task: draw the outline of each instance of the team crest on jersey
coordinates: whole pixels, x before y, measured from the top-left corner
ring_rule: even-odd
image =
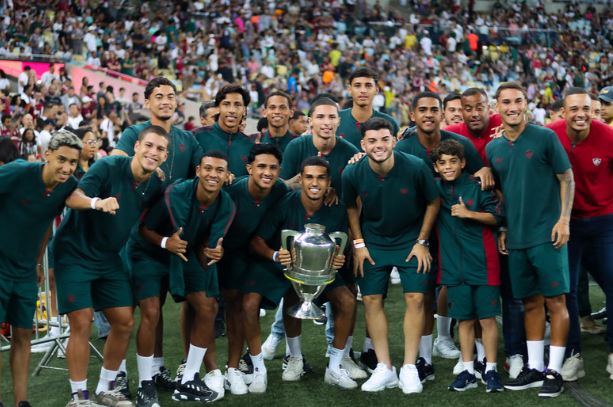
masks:
[[[30,204],[30,200],[28,199],[23,199],[22,203],[24,204],[22,205],[28,205]]]
[[[361,195],[365,197],[368,196],[369,192],[367,191],[363,191],[362,190]]]
[[[247,161],[247,157],[243,155],[242,157],[241,155],[241,159],[244,163],[245,162]]]
[[[180,149],[183,153],[185,150],[185,145],[183,144],[180,145]]]
[[[338,169],[338,173],[341,174],[342,174],[343,170],[344,172],[344,167],[339,167]]]
[[[472,207],[474,203],[474,201],[475,200],[471,199],[469,200],[468,200],[466,204],[468,205],[466,206]]]
[[[406,195],[408,193],[408,189],[407,188],[403,188],[400,190],[401,194]]]
[[[502,158],[497,158],[496,161],[498,164],[502,163]]]
[[[593,158],[593,163],[595,166],[599,166],[601,164],[602,160],[599,158]]]
[[[526,151],[526,157],[529,159],[531,159],[533,155],[533,152],[531,150],[527,150],[529,151]]]

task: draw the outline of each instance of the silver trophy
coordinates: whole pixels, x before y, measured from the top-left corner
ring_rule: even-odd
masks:
[[[290,280],[298,296],[302,301],[298,304],[289,308],[286,313],[296,318],[303,319],[319,319],[325,317],[325,313],[317,306],[312,303],[324,290],[326,285],[332,283],[336,277],[336,271],[333,267],[333,259],[337,244],[336,239],[340,240],[339,253],[343,253],[347,242],[347,234],[342,232],[335,232],[327,235],[323,225],[310,223],[305,225],[305,231],[301,233],[293,230],[283,230],[281,234],[282,248],[296,254],[292,262],[285,270],[285,276]]]

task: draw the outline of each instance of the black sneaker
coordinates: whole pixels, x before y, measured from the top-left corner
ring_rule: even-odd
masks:
[[[432,364],[428,364],[423,357],[417,358],[416,365],[418,371],[419,377],[422,384],[429,380],[435,380],[435,372]]]
[[[476,378],[480,380],[485,384],[485,380],[484,379],[485,376],[486,362],[487,364],[485,356],[482,361],[476,360],[475,363],[474,367],[475,373]]]
[[[111,389],[114,389],[120,392],[128,401],[131,397],[131,392],[129,387],[129,383],[132,379],[128,379],[126,372],[122,372],[120,371],[117,375],[114,383],[111,384]]]
[[[306,361],[306,359],[303,354],[303,374],[312,373],[313,369],[311,365]],[[289,362],[290,355],[286,355],[283,360],[282,367],[283,371],[284,370],[286,369]]]
[[[553,398],[557,397],[564,391],[563,380],[562,375],[554,370],[548,369],[545,374],[545,378],[542,386],[539,392],[539,397],[548,398]]]
[[[482,380],[486,385],[486,393],[495,393],[504,391],[504,388],[502,384],[501,378],[498,372],[492,369],[487,372]]]
[[[367,351],[361,353],[360,358],[360,367],[365,370],[372,374],[376,368],[378,363],[377,357],[374,349],[370,349]]]
[[[468,370],[464,370],[464,371],[460,373],[452,384],[447,388],[451,391],[457,391],[462,392],[474,388],[478,387],[477,379],[474,374],[469,374]]]
[[[181,383],[183,375],[185,370],[187,359],[183,359],[177,369],[175,380],[174,379],[175,383]]]
[[[607,317],[607,311],[606,307],[605,307],[600,310],[591,314],[591,317],[597,320],[600,319]]]
[[[21,401],[20,403],[19,401],[18,407],[31,407],[30,403],[27,401]],[[2,405],[0,402],[0,407],[2,407]]]
[[[173,391],[177,388],[177,384],[172,378],[171,372],[163,366],[161,366],[158,373],[153,376],[153,381],[156,388],[162,391]]]
[[[137,391],[136,402],[135,407],[161,407],[158,398],[154,382],[152,381],[143,381],[140,388],[139,387]]]
[[[226,335],[224,320],[215,320],[215,339],[218,339]]]
[[[187,401],[210,402],[215,401],[218,397],[218,393],[209,388],[199,376],[199,373],[195,373],[194,379],[183,384],[178,384],[171,398],[176,401]]]
[[[530,388],[540,387],[543,385],[544,377],[544,373],[540,372],[535,369],[529,369],[528,367],[524,367],[517,378],[508,382],[504,386],[505,388],[511,390],[522,390]]]

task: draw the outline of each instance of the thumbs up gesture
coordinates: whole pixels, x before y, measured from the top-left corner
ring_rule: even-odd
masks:
[[[219,261],[220,261],[223,256],[224,252],[224,250],[222,246],[223,238],[220,238],[217,243],[216,247],[214,248],[208,248],[208,247],[204,249],[204,253],[210,260],[210,262],[206,265],[211,265]]]
[[[455,217],[464,218],[468,218],[470,217],[470,213],[471,211],[467,209],[463,201],[462,197],[460,197],[459,200],[459,204],[453,205],[451,208],[451,215]]]
[[[166,249],[171,252],[175,254],[187,262],[189,260],[185,256],[187,246],[188,242],[181,239],[180,236],[182,232],[182,227],[180,227],[173,235],[169,237],[166,243]]]

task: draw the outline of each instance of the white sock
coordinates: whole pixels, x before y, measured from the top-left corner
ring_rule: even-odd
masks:
[[[285,337],[286,341],[286,346],[285,357],[290,356],[290,350],[289,345],[287,341],[287,336]]]
[[[75,381],[69,380],[70,382],[71,389],[71,393],[77,393],[79,389],[80,390],[86,391],[87,389],[87,379],[83,381]]]
[[[95,393],[97,395],[101,393],[110,389],[110,383],[114,381],[117,377],[118,371],[112,371],[105,369],[103,366],[101,369],[100,377]]]
[[[301,346],[301,335],[298,336],[293,338],[287,337],[287,342],[290,352],[290,357],[294,357],[302,359]]]
[[[152,377],[151,373],[152,369],[151,367],[153,363],[153,355],[149,356],[142,356],[137,354],[137,364],[139,376],[139,387],[142,387],[142,381],[151,381]]]
[[[59,326],[52,326],[50,327],[49,336],[52,337],[56,337],[61,335],[61,330]],[[59,318],[56,316],[51,318],[51,322],[60,324],[59,323]]]
[[[346,345],[344,349],[344,353],[343,356],[349,356],[352,348],[352,341],[353,337],[354,336],[350,335],[347,340]]]
[[[432,336],[431,334],[429,335],[423,335],[421,338],[419,346],[419,354],[422,358],[423,357],[427,364],[432,364]]]
[[[481,362],[484,360],[485,356],[485,351],[483,343],[481,338],[476,338],[475,340],[475,344],[477,351],[477,360]]]
[[[119,368],[119,372],[124,372],[126,375],[127,376],[126,359],[123,359],[121,363]]]
[[[497,371],[497,365],[498,364],[494,363],[487,362],[486,365],[485,373],[489,372],[491,370]]]
[[[330,351],[330,357],[328,366],[330,370],[336,373],[340,373],[340,366],[342,359],[344,355],[344,351],[332,347]]]
[[[152,369],[152,377],[160,373],[160,368],[164,366],[164,358],[162,357],[155,357],[153,358]]]
[[[368,351],[369,350],[374,349],[372,341],[373,340],[369,337],[365,337],[364,344],[362,352],[364,353]]]
[[[565,352],[566,347],[554,346],[550,346],[550,350],[548,370],[549,369],[553,370],[559,373],[561,370],[564,358]]]
[[[254,368],[261,372],[266,372],[266,368],[265,366],[262,352],[261,352],[257,355],[250,355]]]
[[[463,366],[465,371],[466,369],[470,374],[474,374],[475,373],[474,366],[474,361],[472,360],[470,361],[463,361]]]
[[[543,340],[539,341],[526,341],[528,353],[528,365],[530,369],[535,369],[541,372],[545,371],[544,360],[544,341]]]
[[[449,340],[451,339],[450,334],[450,329],[452,318],[441,316],[439,315],[437,318],[437,324],[438,338],[440,339]]]
[[[201,348],[190,344],[185,370],[182,379],[182,384],[183,384],[194,379],[196,373],[199,373],[201,365],[205,355],[207,348]]]

